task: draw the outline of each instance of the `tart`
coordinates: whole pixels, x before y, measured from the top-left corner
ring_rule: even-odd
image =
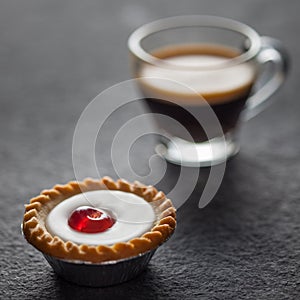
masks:
[[[108,177],[97,180],[88,178],[81,182],[72,181],[64,185],[55,185],[52,189],[42,191],[40,195],[31,199],[30,203],[26,205],[23,222],[23,232],[27,241],[44,254],[46,258],[58,261],[79,262],[87,264],[102,264],[134,258],[150,252],[166,241],[172,234],[176,225],[175,209],[170,200],[166,198],[165,194],[152,186],[147,186],[138,182],[130,183],[122,179],[115,181]]]

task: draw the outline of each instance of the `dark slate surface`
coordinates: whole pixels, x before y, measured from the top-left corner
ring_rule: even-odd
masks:
[[[1,141],[0,204],[1,260],[0,299],[53,299],[57,298],[86,299],[91,298],[100,299],[122,297],[136,299],[196,299],[299,299],[300,209],[299,205],[300,191],[300,132],[298,91],[300,74],[299,12],[300,6],[298,0],[280,1],[255,0],[241,1],[194,0],[176,1],[32,1],[5,0],[0,3],[0,137]],[[284,88],[274,96],[275,104],[243,127],[242,148],[240,154],[228,163],[226,174],[221,187],[213,202],[201,211],[197,206],[207,171],[201,171],[199,182],[190,198],[178,211],[178,228],[173,238],[159,250],[152,260],[146,272],[136,279],[118,286],[100,289],[75,286],[57,278],[40,254],[23,240],[20,229],[24,203],[43,189],[74,178],[71,155],[73,131],[83,109],[98,92],[116,83],[129,78],[126,44],[127,37],[132,30],[143,23],[165,16],[191,13],[220,15],[237,19],[252,25],[261,33],[279,38],[287,45],[293,59],[291,75]],[[109,157],[109,147],[116,125],[143,111],[139,104],[126,108],[111,118],[102,134],[107,146],[96,154],[102,173],[115,177],[116,175]],[[153,144],[152,138],[144,138],[133,147],[133,166],[138,174],[145,172]],[[178,176],[178,168],[168,165],[166,176],[158,187],[169,190]]]

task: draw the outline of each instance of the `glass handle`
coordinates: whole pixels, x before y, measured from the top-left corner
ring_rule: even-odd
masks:
[[[246,104],[246,109],[244,110],[243,117],[246,121],[252,118],[258,114],[265,109],[268,105],[272,103],[270,96],[276,92],[285,80],[289,69],[289,57],[286,51],[281,42],[271,37],[263,36],[261,38],[262,44],[262,48],[258,54],[256,59],[258,64],[265,67],[267,63],[270,64],[271,69],[262,80],[258,80],[258,85],[257,89],[252,96],[249,97]]]

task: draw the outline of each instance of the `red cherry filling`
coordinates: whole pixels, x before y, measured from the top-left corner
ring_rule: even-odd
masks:
[[[87,233],[98,233],[103,232],[107,230],[113,226],[115,222],[115,219],[111,217],[108,213],[100,209],[87,206],[81,206],[72,212],[68,220],[68,223],[71,228],[77,231]]]

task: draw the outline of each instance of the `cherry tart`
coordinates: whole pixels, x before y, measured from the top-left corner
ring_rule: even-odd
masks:
[[[81,182],[72,181],[64,185],[56,185],[51,189],[42,191],[40,195],[31,199],[30,203],[26,205],[23,222],[23,233],[28,242],[45,254],[59,259],[97,263],[112,261],[133,257],[156,248],[167,240],[172,234],[176,225],[176,213],[171,201],[167,199],[164,193],[151,186],[147,186],[138,182],[130,183],[122,179],[115,181],[108,177],[97,180],[88,178]]]

